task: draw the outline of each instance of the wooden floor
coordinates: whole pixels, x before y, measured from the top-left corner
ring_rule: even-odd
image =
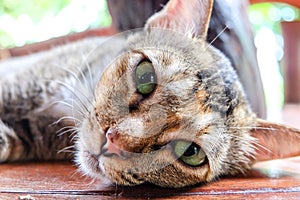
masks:
[[[146,185],[135,187],[108,186],[96,181],[92,181],[76,172],[76,168],[70,163],[40,163],[6,164],[0,165],[0,199],[21,199],[25,200],[30,199],[111,199],[119,198],[128,199],[138,198],[143,199],[159,198],[178,199],[283,199],[300,199],[300,157],[257,163],[252,170],[247,175],[234,177],[224,177],[212,183],[205,185],[177,190],[164,189],[151,185]],[[285,108],[283,119],[289,123],[299,127],[300,123],[300,106],[290,106]]]

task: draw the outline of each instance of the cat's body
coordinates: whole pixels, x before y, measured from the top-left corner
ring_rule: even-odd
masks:
[[[0,118],[4,124],[13,129],[9,131],[13,136],[16,132],[24,145],[24,149],[20,148],[20,155],[18,151],[10,152],[6,152],[6,155],[0,154],[3,161],[8,156],[8,161],[19,160],[42,159],[40,160],[66,159],[66,152],[58,153],[58,151],[71,145],[69,134],[64,134],[58,136],[60,129],[66,126],[75,126],[74,121],[70,119],[60,120],[63,116],[73,116],[71,108],[62,102],[71,104],[74,97],[72,91],[77,81],[76,76],[83,80],[83,73],[89,78],[88,66],[98,71],[94,72],[101,74],[105,67],[105,60],[117,48],[101,50],[93,51],[106,40],[102,38],[93,38],[87,40],[78,42],[61,47],[39,55],[35,55],[30,59],[26,58],[16,61],[14,60],[2,63],[1,67],[3,71],[0,83]],[[94,52],[95,57],[89,57],[87,61],[85,58],[90,52]],[[4,71],[8,66],[15,71]],[[111,48],[116,45],[112,44]],[[67,132],[67,129],[62,130]]]
[[[22,66],[18,73],[8,73],[0,79],[0,162],[37,159],[41,160],[64,159],[68,156],[68,147],[75,143],[75,160],[83,172],[95,178],[107,178],[118,184],[133,185],[149,182],[166,187],[180,187],[213,180],[222,174],[233,174],[247,170],[255,160],[267,159],[267,153],[261,151],[267,149],[267,137],[273,125],[257,119],[248,104],[246,96],[235,71],[225,56],[205,41],[213,1],[194,0],[188,5],[180,1],[172,0],[165,9],[151,18],[144,29],[128,37],[117,36],[106,41],[96,38],[83,41],[53,50],[28,63],[29,68]],[[287,148],[300,140],[298,131],[282,127],[284,131],[293,132],[286,140],[285,150],[279,151],[273,144],[269,149],[273,158],[299,154],[300,148]],[[263,130],[263,136],[259,135],[259,130]],[[56,152],[65,149],[61,153]]]

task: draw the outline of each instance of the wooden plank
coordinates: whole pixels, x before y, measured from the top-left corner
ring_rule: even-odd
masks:
[[[187,200],[198,199],[200,200],[205,199],[216,200],[214,199],[231,200],[236,200],[245,199],[249,200],[266,199],[281,199],[298,200],[300,196],[300,193],[279,193],[257,194],[239,194],[217,195],[205,195],[183,196],[176,196],[166,198],[168,199],[174,199],[174,200],[178,199],[182,200],[183,199]],[[35,200],[39,199],[48,200],[58,199],[60,200],[75,199],[94,200],[99,199],[103,200],[112,199],[131,199],[133,198],[128,198],[117,196],[101,196],[101,197],[93,195],[59,195],[51,194],[39,195],[35,194],[31,195],[17,194],[7,194],[1,195],[0,193],[0,196],[1,200],[10,200],[14,199],[31,200]],[[134,198],[137,199],[146,199],[144,198]]]
[[[21,56],[27,55],[38,52],[48,50],[56,46],[62,45],[71,42],[75,41],[89,37],[104,36],[110,36],[117,33],[117,32],[111,25],[110,27],[106,27],[95,29],[90,29],[82,32],[74,33],[64,36],[49,39],[49,40],[38,42],[32,44],[28,44],[24,46],[19,47],[15,47],[8,49],[0,49],[0,60],[5,58]]]
[[[161,188],[151,185],[145,185],[134,187],[108,186],[98,181],[93,181],[76,172],[76,167],[69,163],[34,163],[12,164],[6,164],[0,165],[0,175],[1,179],[0,186],[0,199],[13,197],[16,198],[23,196],[30,195],[34,197],[53,198],[57,196],[67,198],[85,198],[92,199],[95,197],[100,197],[113,198],[118,197],[129,198],[151,198],[166,197],[175,199],[179,197],[188,199],[193,197],[202,198],[215,198],[238,199],[247,196],[247,198],[280,197],[286,196],[292,199],[300,196],[300,174],[299,169],[300,157],[297,157],[288,159],[269,162],[259,163],[255,165],[255,169],[244,176],[232,177],[225,177],[215,182],[205,185],[194,187],[174,190]]]

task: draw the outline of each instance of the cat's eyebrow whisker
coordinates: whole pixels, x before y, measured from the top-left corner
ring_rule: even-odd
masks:
[[[273,131],[278,130],[276,128],[272,128],[262,127],[255,126],[251,127],[252,126],[246,127],[247,126],[243,127],[229,127],[227,128],[234,129],[242,129],[240,130],[245,129],[249,129],[264,130],[269,130]]]
[[[73,105],[69,103],[65,102],[69,99],[67,97],[66,99],[54,101],[50,104],[49,103],[50,106],[48,107],[50,107],[56,104],[62,104],[71,108],[73,108]]]
[[[73,91],[75,89],[65,83],[60,81],[56,81],[57,83],[62,85],[63,86],[71,92],[72,92],[72,93],[77,100],[78,98],[78,102],[79,101],[81,106],[89,113],[90,113],[89,109],[88,109],[81,98]],[[84,97],[87,99],[88,99],[86,96]]]
[[[77,82],[79,82],[82,87],[87,85],[87,87],[89,91],[89,93],[93,95],[94,98],[94,94],[92,84],[92,77],[90,69],[90,65],[86,61],[86,55],[85,57],[83,53],[82,55],[82,61],[81,65],[83,65],[83,63],[86,63],[87,68],[89,73],[90,79],[90,81],[87,80],[86,76],[81,68],[82,67],[76,66],[74,64],[74,67],[80,75],[82,78],[81,80],[79,77],[79,75],[78,75],[69,69],[67,68],[61,68],[64,70],[69,73],[74,77]],[[80,92],[86,99],[91,105],[92,103],[88,97],[81,91]]]
[[[250,138],[241,137],[241,136],[234,135],[232,136],[247,144],[250,142],[253,143],[253,148],[260,151],[264,150],[271,154],[273,154],[273,152],[271,150],[264,146],[260,144],[258,140],[256,139],[254,140]]]
[[[86,84],[89,91],[90,89],[90,93],[93,93],[93,90],[91,85],[89,84],[91,84],[87,79],[85,75],[82,70],[78,67],[76,67],[79,73],[82,78],[82,79],[81,81],[78,77],[79,83],[80,81],[81,86],[86,86]],[[88,97],[87,99],[89,101],[90,101]]]
[[[87,116],[85,112],[84,114],[83,110],[82,112],[81,109],[74,109],[74,105],[73,105],[62,100],[63,101],[55,101],[55,103],[64,105],[72,109],[73,113],[74,111],[80,115],[80,116],[85,117]],[[79,106],[77,102],[75,100],[76,105]],[[72,102],[74,102],[73,100],[72,98]]]
[[[94,98],[95,98],[94,93],[92,81],[93,81],[93,75],[92,77],[91,67],[88,61],[87,60],[87,55],[86,57],[83,53],[82,55],[82,59],[85,64],[87,71],[88,69],[89,81],[87,81],[85,76],[83,77],[89,86],[89,89]]]
[[[75,78],[75,79],[80,85],[81,86],[85,86],[85,82],[84,84],[83,80],[80,79],[77,74],[76,74],[72,71],[71,70],[66,68],[61,68],[66,71],[74,78]],[[78,71],[78,72],[82,74],[81,70],[77,67],[75,67]],[[82,94],[84,93],[80,91],[80,93],[84,96],[86,95]],[[84,80],[85,79],[84,75],[80,75],[83,76]],[[87,97],[86,99],[89,101],[89,100]]]
[[[213,43],[223,34],[225,30],[229,28],[229,27],[227,24],[220,32],[209,44],[207,48],[211,46],[212,46]]]
[[[245,129],[249,130],[248,129],[252,130],[250,129],[263,130],[268,130],[273,131],[278,130],[278,129],[271,127],[270,128],[266,127],[252,126],[241,126],[237,127],[239,126],[234,127],[222,126],[218,125],[218,127],[222,128],[235,129],[241,130]]]

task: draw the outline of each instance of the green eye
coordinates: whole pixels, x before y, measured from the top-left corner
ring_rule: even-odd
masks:
[[[156,86],[157,80],[154,68],[151,62],[147,61],[143,61],[137,65],[135,73],[135,79],[136,83],[137,91],[143,95],[147,95],[151,94],[154,90]]]
[[[194,167],[200,166],[202,164],[206,161],[206,155],[202,149],[197,145],[195,143],[181,140],[180,141],[176,141],[174,147],[174,151],[176,155],[182,161],[188,165]]]

